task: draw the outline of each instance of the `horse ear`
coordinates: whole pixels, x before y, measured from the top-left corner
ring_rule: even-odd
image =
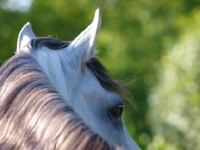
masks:
[[[98,52],[95,49],[95,44],[97,36],[100,26],[101,23],[100,12],[98,8],[95,12],[94,18],[92,23],[74,39],[70,45],[72,46],[72,50],[75,51],[76,51],[77,55],[82,57],[82,62],[86,62],[92,58]]]
[[[31,39],[36,37],[32,30],[31,24],[29,22],[25,24],[21,30],[18,36],[17,46],[17,50],[16,52],[18,53],[25,48],[25,45],[26,47],[28,43]]]

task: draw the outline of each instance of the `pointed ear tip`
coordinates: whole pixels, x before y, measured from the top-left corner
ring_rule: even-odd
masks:
[[[22,28],[19,33],[19,36],[25,31],[28,29],[28,30],[32,28],[30,23],[28,21]]]
[[[26,25],[31,25],[31,23],[29,22],[27,22]]]
[[[28,28],[26,27],[31,28],[32,28],[32,26],[30,22],[27,22],[24,26],[24,28]]]
[[[101,16],[100,15],[100,9],[98,9],[100,8],[96,9],[95,14],[95,19],[97,17],[100,21]]]
[[[95,12],[96,13],[100,14],[100,8],[97,8]]]
[[[97,24],[98,29],[101,25],[101,22],[100,9],[98,9],[100,8],[96,9],[93,22],[96,24]]]
[[[25,35],[23,34],[27,34],[31,37],[35,37],[35,35],[32,30],[32,26],[30,22],[27,22],[22,28],[20,31],[18,35],[19,37]]]

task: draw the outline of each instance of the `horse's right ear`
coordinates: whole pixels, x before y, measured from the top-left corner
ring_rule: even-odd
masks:
[[[94,18],[91,24],[75,38],[69,46],[70,47],[72,47],[73,53],[75,53],[78,55],[75,57],[79,57],[79,60],[81,60],[81,63],[86,63],[88,61],[93,57],[94,57],[97,52],[95,48],[95,43],[97,38],[98,32],[100,28],[101,22],[100,11],[98,8],[95,12]]]
[[[21,30],[18,36],[17,46],[17,50],[16,53],[20,53],[19,52],[24,50],[31,39],[35,38],[36,37],[32,30],[31,24],[29,22],[25,24]]]

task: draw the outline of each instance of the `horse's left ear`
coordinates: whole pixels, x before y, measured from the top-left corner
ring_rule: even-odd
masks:
[[[97,36],[100,26],[101,23],[100,12],[98,8],[95,12],[95,15],[92,23],[80,34],[74,39],[70,45],[72,49],[76,54],[77,55],[81,57],[82,62],[86,62],[92,58],[97,53],[95,49],[95,44]]]
[[[18,53],[26,48],[27,45],[31,39],[36,37],[32,30],[31,24],[29,22],[25,24],[21,30],[18,36],[17,46],[17,50],[16,53]]]

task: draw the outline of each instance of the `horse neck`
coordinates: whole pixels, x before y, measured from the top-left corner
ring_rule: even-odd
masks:
[[[96,149],[94,150],[103,149],[118,149],[108,143],[96,134],[91,131],[74,112],[71,107],[67,106],[62,98],[51,85],[34,59],[30,55],[20,54],[19,56],[15,56],[2,66],[0,70],[0,135],[0,148],[9,149],[59,149]]]

